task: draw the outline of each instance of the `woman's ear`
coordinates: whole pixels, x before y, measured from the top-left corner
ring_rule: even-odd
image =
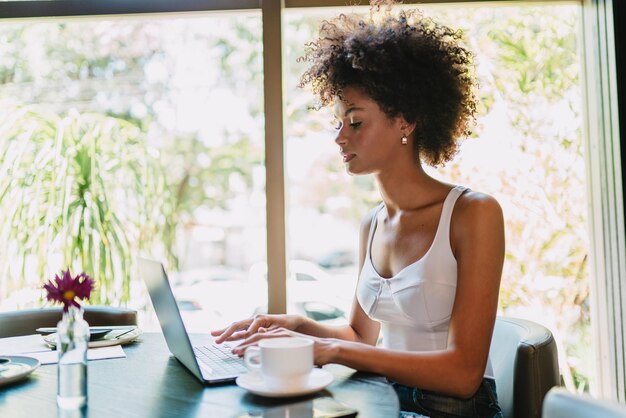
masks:
[[[410,136],[412,135],[416,127],[416,122],[410,123],[406,121],[403,117],[400,117],[400,128],[403,135]]]

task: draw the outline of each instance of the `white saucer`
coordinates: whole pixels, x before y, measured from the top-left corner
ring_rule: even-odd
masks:
[[[39,360],[31,357],[21,356],[6,356],[2,355],[0,358],[10,361],[7,363],[2,363],[0,370],[0,386],[1,386],[18,381],[24,378],[38,368],[40,364]]]
[[[318,368],[314,368],[311,373],[305,386],[288,388],[281,390],[271,390],[267,387],[263,378],[260,373],[250,373],[239,376],[236,380],[237,385],[245,389],[254,394],[267,397],[273,397],[277,398],[284,397],[300,396],[313,393],[323,389],[333,381],[334,377],[329,371]]]

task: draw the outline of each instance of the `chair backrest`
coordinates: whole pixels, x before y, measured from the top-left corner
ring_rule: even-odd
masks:
[[[545,397],[543,408],[543,418],[626,418],[626,406],[612,401],[598,400],[585,395],[579,395],[570,393],[562,388],[553,388]]]
[[[560,382],[556,343],[551,333],[546,327],[530,321],[512,318],[498,317],[495,325],[490,352],[490,356],[496,380],[498,400],[505,418],[540,418],[544,395],[554,386],[558,386]]]
[[[61,318],[62,314],[61,307],[53,308],[32,309],[4,312],[0,312],[0,338],[33,334],[38,327],[55,327]],[[137,325],[137,312],[131,309],[105,306],[86,306],[84,309],[84,319],[92,326],[136,325]]]

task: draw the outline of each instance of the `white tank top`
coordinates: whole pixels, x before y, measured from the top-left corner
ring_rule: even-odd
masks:
[[[455,297],[457,278],[457,263],[450,246],[450,220],[456,200],[467,188],[457,185],[449,193],[444,202],[437,230],[431,246],[422,258],[404,268],[391,278],[382,278],[373,266],[371,255],[371,244],[377,225],[378,214],[384,206],[380,204],[372,219],[367,244],[366,255],[357,286],[357,298],[362,308],[367,315],[381,324],[382,344],[386,348],[409,351],[432,351],[445,349],[447,345],[449,324]],[[494,378],[491,363],[489,358],[484,377]]]

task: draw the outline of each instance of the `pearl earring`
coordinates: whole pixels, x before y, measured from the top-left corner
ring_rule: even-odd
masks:
[[[407,145],[408,143],[408,139],[406,135],[403,135],[402,139],[401,137],[401,144],[403,145]]]

